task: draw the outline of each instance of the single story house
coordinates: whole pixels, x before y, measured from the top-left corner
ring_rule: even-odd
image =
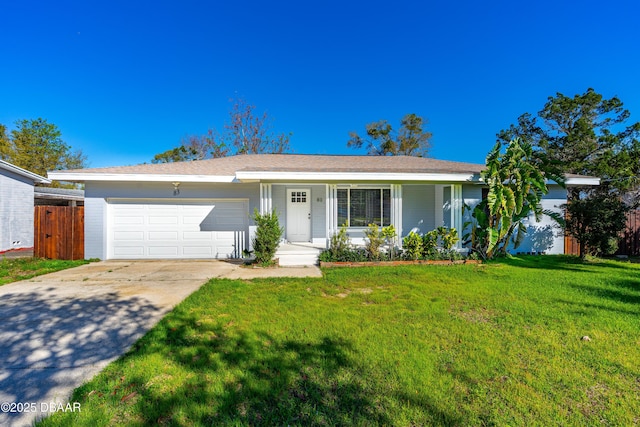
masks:
[[[0,160],[0,252],[17,249],[30,248],[34,246],[34,185],[39,184],[50,184],[51,180],[2,160]]]
[[[268,212],[275,209],[284,230],[284,242],[300,248],[309,247],[324,248],[342,224],[346,224],[353,241],[361,240],[367,224],[394,225],[401,237],[413,230],[425,232],[442,225],[462,230],[463,224],[463,204],[473,205],[481,201],[483,184],[479,175],[484,165],[405,156],[301,155],[293,154],[255,154],[186,162],[60,171],[49,172],[49,179],[85,183],[85,256],[89,258],[112,259],[207,258],[238,258],[249,247],[253,211]],[[563,254],[564,242],[550,220],[539,223],[530,220],[530,237],[521,250]],[[550,182],[550,191],[543,201],[544,209],[558,209],[566,200],[566,190]],[[597,178],[570,176],[566,185],[598,185]]]

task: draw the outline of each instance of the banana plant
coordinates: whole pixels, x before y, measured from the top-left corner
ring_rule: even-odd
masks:
[[[548,193],[545,174],[541,170],[532,146],[527,142],[516,138],[509,142],[504,153],[501,153],[501,143],[497,142],[486,158],[486,167],[481,173],[481,177],[489,189],[487,197],[473,209],[471,237],[474,250],[484,258],[491,258],[498,254],[505,254],[511,241],[516,247],[525,239],[526,229],[522,221],[533,214],[538,222],[543,212],[540,202],[543,196]],[[555,176],[551,178],[563,186],[563,179]]]

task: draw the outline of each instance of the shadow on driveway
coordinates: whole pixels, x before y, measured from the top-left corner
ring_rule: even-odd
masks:
[[[0,359],[3,363],[0,372],[0,402],[35,403],[38,411],[46,408],[48,402],[66,402],[70,391],[124,352],[157,321],[164,311],[140,297],[131,297],[124,299],[115,292],[93,296],[68,298],[53,287],[35,292],[16,292],[3,295],[0,304]],[[34,414],[16,413],[0,413],[0,425],[14,424],[18,425],[29,424]]]

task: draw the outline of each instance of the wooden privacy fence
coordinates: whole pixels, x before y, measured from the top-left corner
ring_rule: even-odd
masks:
[[[34,256],[51,259],[60,259],[69,260],[84,259],[84,207],[56,206],[35,206],[34,217]]]
[[[627,220],[625,229],[621,233],[618,240],[618,248],[617,255],[640,256],[640,209],[638,210],[634,210],[627,213]],[[572,255],[579,255],[579,245],[577,241],[574,237],[565,235],[565,254]]]
[[[617,254],[636,256],[640,255],[640,210],[635,210],[627,213],[627,222],[626,227],[619,240],[619,246]]]

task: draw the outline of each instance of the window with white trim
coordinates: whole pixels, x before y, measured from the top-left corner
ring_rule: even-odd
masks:
[[[379,226],[386,226],[390,225],[390,189],[360,189],[350,188],[348,189],[337,189],[337,196],[338,223],[341,227],[344,223],[349,227],[366,227],[370,224],[375,224]]]

